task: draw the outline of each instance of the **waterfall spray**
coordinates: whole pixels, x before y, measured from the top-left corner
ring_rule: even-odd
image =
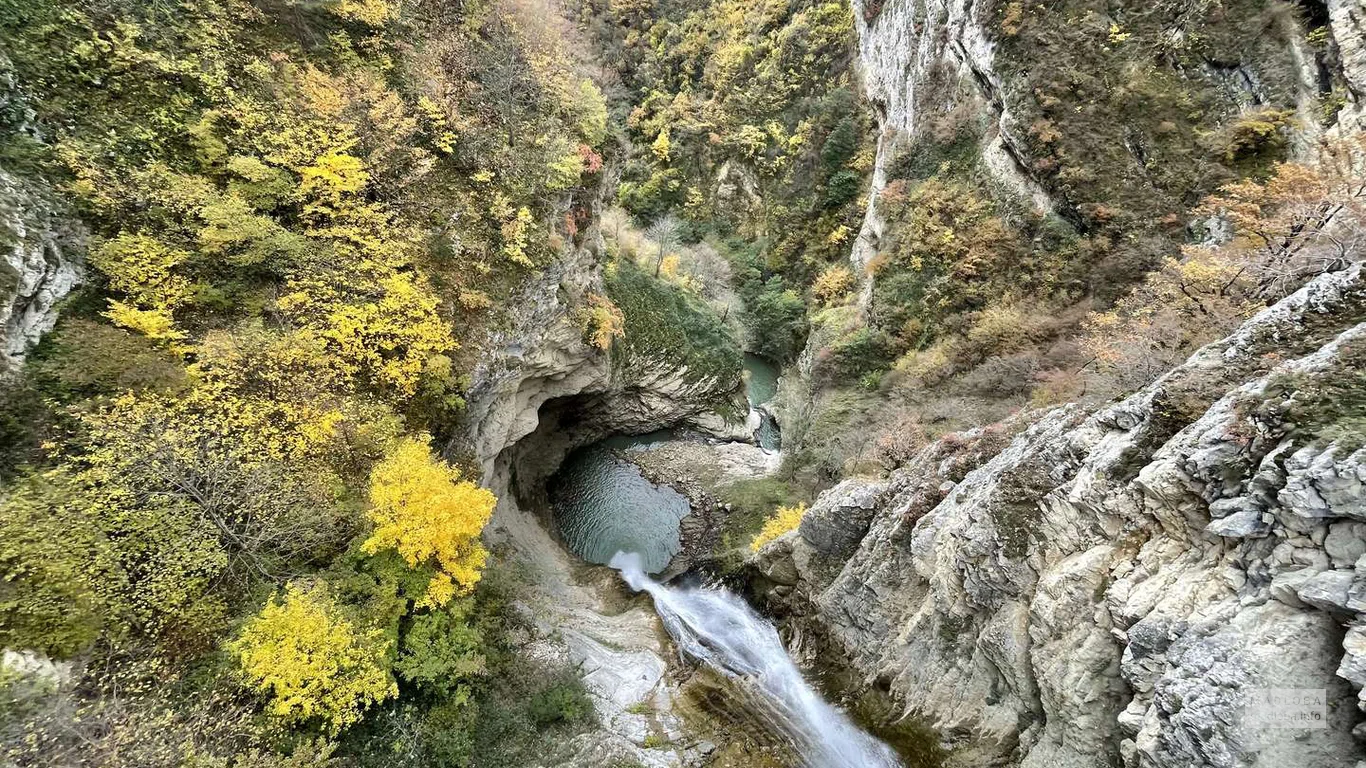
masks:
[[[655,581],[645,574],[639,554],[618,552],[609,563],[634,590],[649,592],[664,626],[684,654],[706,664],[757,694],[765,719],[798,747],[806,768],[897,768],[901,765],[889,748],[858,728],[848,717],[823,700],[801,675],[785,649],[774,626],[757,615],[744,601],[728,591],[717,589],[675,589]]]

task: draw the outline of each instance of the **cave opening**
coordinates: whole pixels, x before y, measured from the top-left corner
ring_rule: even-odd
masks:
[[[669,487],[649,482],[635,465],[620,457],[619,451],[638,442],[673,439],[672,424],[649,417],[648,410],[634,407],[639,398],[619,392],[587,392],[548,399],[538,408],[537,428],[500,453],[497,463],[518,506],[533,514],[550,535],[573,556],[590,563],[606,564],[617,550],[640,552],[651,573],[661,571],[679,550],[679,525],[691,510],[687,499]]]

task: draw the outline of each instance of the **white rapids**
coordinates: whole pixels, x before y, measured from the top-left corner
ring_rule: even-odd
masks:
[[[899,768],[900,764],[891,749],[856,726],[847,716],[828,703],[806,682],[785,649],[774,626],[757,615],[743,600],[723,589],[676,589],[654,581],[644,573],[639,554],[618,552],[609,563],[634,590],[649,592],[664,626],[685,655],[709,665],[753,693],[769,724],[793,742],[804,761],[804,768]]]

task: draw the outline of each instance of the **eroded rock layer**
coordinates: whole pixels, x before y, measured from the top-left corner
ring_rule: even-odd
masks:
[[[1010,440],[992,429],[936,442],[885,481],[849,480],[820,496],[798,531],[769,546],[757,559],[771,607],[788,617],[789,632],[817,633],[870,682],[888,688],[912,715],[926,720],[950,746],[953,765],[1092,766],[1353,766],[1363,757],[1358,694],[1366,680],[1366,468],[1359,387],[1366,356],[1366,281],[1360,268],[1322,276],[1137,394],[1089,416],[1070,406],[1046,412]],[[1322,691],[1327,727],[1303,729],[1262,722],[1254,697],[1271,688]]]
[[[31,185],[0,169],[0,280],[0,369],[21,363],[28,349],[56,324],[58,303],[81,281],[81,256],[85,239],[84,228],[61,213],[59,207],[44,190],[35,190]]]

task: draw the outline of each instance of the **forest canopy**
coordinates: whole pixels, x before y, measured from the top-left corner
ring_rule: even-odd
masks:
[[[464,765],[490,751],[522,748],[496,733],[506,718],[525,718],[524,742],[544,727],[577,727],[586,717],[581,686],[552,669],[531,689],[510,691],[501,677],[517,657],[508,577],[481,584],[489,558],[479,539],[496,503],[450,438],[460,427],[474,340],[498,317],[504,298],[576,237],[599,183],[608,134],[606,101],[537,4],[513,2],[403,3],[380,0],[6,2],[0,2],[4,112],[0,151],[5,170],[54,186],[88,228],[89,283],[64,306],[58,327],[5,384],[5,442],[0,469],[0,645],[75,661],[79,684],[53,698],[7,686],[6,761],[18,764],[255,765],[382,760],[402,733],[415,761]],[[567,703],[569,715],[536,721],[527,712],[543,692]],[[379,710],[398,696],[404,708]]]

